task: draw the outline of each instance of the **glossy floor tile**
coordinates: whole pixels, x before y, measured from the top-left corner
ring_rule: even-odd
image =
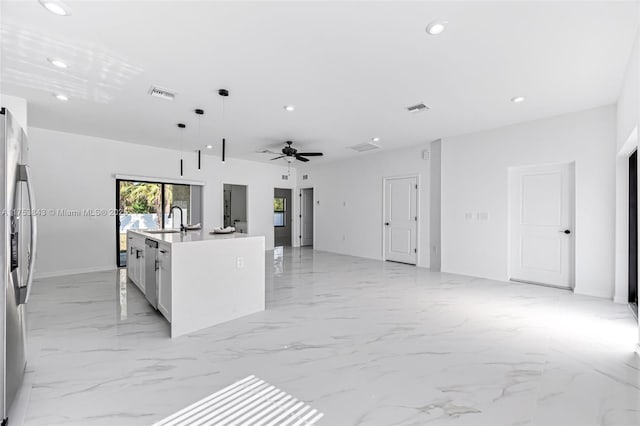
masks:
[[[638,336],[637,324],[626,306],[557,289],[432,272],[419,268],[303,249],[267,252],[267,311],[172,340],[167,322],[148,305],[142,294],[124,279],[124,271],[105,272],[39,280],[35,285],[30,306],[30,367],[33,386],[26,425],[149,425],[249,375],[255,375],[325,413],[319,425],[640,425],[640,359],[632,352]]]

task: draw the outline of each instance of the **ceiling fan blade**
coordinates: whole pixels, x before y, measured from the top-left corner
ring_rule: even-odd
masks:
[[[280,153],[267,149],[262,149],[264,150],[257,150],[256,153],[260,153],[262,154],[267,153],[271,154],[280,155]]]
[[[304,162],[308,162],[310,160],[306,158],[301,156],[302,155],[297,155],[295,156],[297,160]]]
[[[286,155],[282,155],[271,159],[271,161],[276,160],[282,158],[286,157],[284,156]]]
[[[317,152],[311,152],[309,153],[298,153],[298,155],[307,156],[323,156],[323,153]]]

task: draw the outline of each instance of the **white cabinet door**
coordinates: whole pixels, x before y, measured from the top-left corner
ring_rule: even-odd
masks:
[[[160,245],[159,247],[158,256],[160,264],[159,274],[158,299],[158,309],[170,323],[171,319],[171,254],[169,246]]]

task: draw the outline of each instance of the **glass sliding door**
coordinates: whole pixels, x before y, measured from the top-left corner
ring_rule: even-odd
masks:
[[[180,228],[181,220],[184,225],[191,224],[192,222],[191,207],[191,185],[169,184],[164,184],[164,191],[165,200],[164,211],[165,228]],[[180,213],[178,209],[174,209],[174,214],[169,217],[171,207],[175,206],[180,207],[184,216],[183,218],[180,217]]]
[[[201,223],[202,213],[202,187],[198,185],[192,185],[138,181],[116,179],[116,207],[119,213],[116,217],[116,234],[117,266],[122,267],[126,266],[127,248],[127,230],[133,230],[179,228],[181,218],[178,209],[173,210],[175,214],[169,217],[171,206],[177,206],[182,209],[184,216],[182,220],[184,225]]]
[[[163,217],[158,213],[162,211],[163,199],[163,185],[158,183],[116,180],[117,204],[117,208],[119,213],[117,217],[117,238],[118,266],[126,266],[127,242],[126,232],[130,229],[152,229],[163,228]]]

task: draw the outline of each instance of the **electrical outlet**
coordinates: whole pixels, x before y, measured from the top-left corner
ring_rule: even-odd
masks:
[[[244,268],[244,258],[242,257],[237,257],[236,260],[236,268],[239,269]]]

